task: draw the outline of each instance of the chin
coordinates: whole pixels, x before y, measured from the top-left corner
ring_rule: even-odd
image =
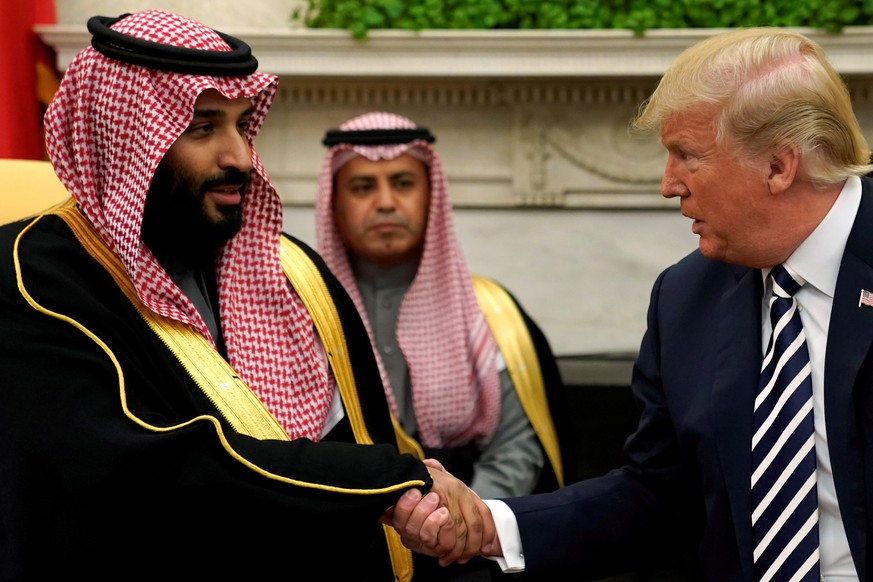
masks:
[[[699,249],[702,255],[708,259],[729,262],[731,262],[726,260],[726,253],[724,247],[715,247],[712,245],[707,245],[702,239],[699,245]]]

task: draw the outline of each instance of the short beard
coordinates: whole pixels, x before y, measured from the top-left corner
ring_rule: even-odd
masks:
[[[209,217],[204,207],[205,193],[212,188],[226,184],[243,184],[241,191],[244,199],[251,175],[232,167],[199,183],[193,175],[163,160],[158,166],[149,189],[144,211],[141,234],[143,240],[161,263],[180,263],[189,268],[195,268],[211,263],[214,259],[216,251],[240,231],[242,224],[242,203],[236,206],[218,207],[223,216],[217,221]]]

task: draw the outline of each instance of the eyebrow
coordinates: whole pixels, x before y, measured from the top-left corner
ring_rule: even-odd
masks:
[[[660,138],[659,141],[662,146],[666,149],[685,149],[687,146],[687,141],[684,136],[676,136],[675,135],[667,139]]]
[[[223,117],[227,115],[227,111],[223,109],[201,109],[195,108],[193,112],[193,118],[208,118]],[[250,107],[241,113],[240,117],[246,117],[251,115],[254,109],[253,107]]]
[[[348,181],[363,180],[374,180],[379,179],[374,174],[366,173],[361,173],[349,176]],[[406,170],[402,170],[397,172],[390,174],[386,177],[389,179],[395,179],[410,176],[415,177],[415,172]]]

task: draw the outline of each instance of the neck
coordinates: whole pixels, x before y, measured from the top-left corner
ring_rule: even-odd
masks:
[[[163,267],[168,270],[206,271],[214,269],[215,257],[218,249],[204,247],[200,241],[196,241],[184,236],[164,236],[157,238],[144,236],[143,240]]]
[[[783,263],[812,233],[821,223],[830,211],[842,191],[845,181],[823,187],[816,187],[811,184],[805,184],[804,188],[782,198],[783,207],[778,213],[779,219],[771,228],[779,234],[772,248],[772,254],[768,259],[765,266],[771,266]]]
[[[351,265],[356,278],[362,280],[370,282],[381,282],[392,285],[410,284],[414,278],[418,268],[419,262],[418,258],[408,260],[388,267],[373,263],[352,255],[350,258]]]

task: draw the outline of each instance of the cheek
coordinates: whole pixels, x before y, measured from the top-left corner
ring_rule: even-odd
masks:
[[[344,214],[336,213],[334,219],[336,229],[340,236],[340,238],[347,241],[352,238],[352,232],[350,232],[350,224],[346,215]]]
[[[743,238],[749,229],[751,221],[755,213],[755,201],[748,196],[748,191],[740,184],[733,184],[726,187],[723,181],[720,188],[718,184],[710,185],[705,198],[703,207],[708,220],[724,237],[737,238]]]
[[[429,211],[430,200],[426,195],[422,194],[409,200],[406,209],[406,215],[417,232],[423,232],[427,222]]]
[[[415,230],[419,233],[423,233],[426,227],[427,222],[428,212],[426,208],[423,210],[419,210],[415,215],[412,221],[414,225]]]
[[[688,172],[685,176],[684,181],[692,191],[699,203],[712,207],[721,205],[727,197],[726,190],[734,186],[730,181],[726,181],[726,177],[731,175],[725,172],[713,172],[708,169],[701,169],[695,172]]]
[[[335,213],[335,220],[338,230],[345,238],[350,239],[355,238],[356,235],[362,231],[365,218],[365,210],[362,205],[351,203],[347,201],[342,209],[338,209]]]

